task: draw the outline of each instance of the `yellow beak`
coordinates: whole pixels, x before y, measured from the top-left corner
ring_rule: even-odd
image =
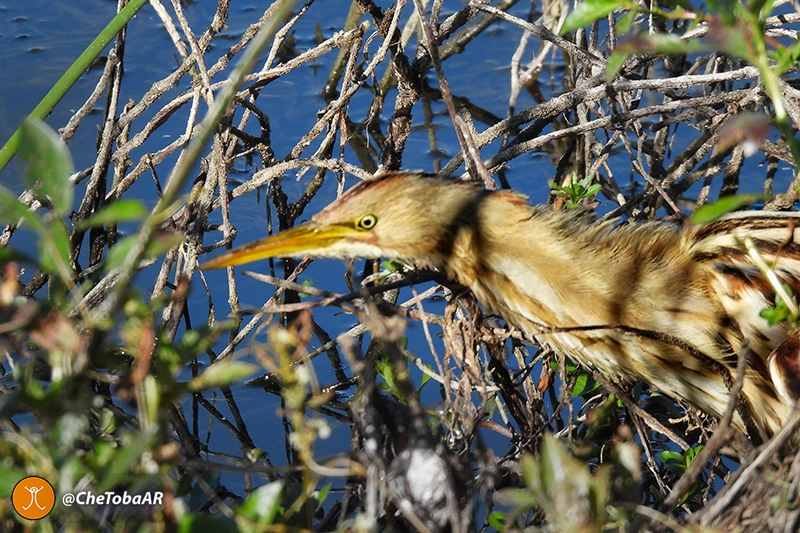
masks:
[[[358,232],[353,226],[339,224],[323,226],[319,226],[313,223],[308,223],[297,227],[231,250],[201,265],[201,270],[207,270],[249,263],[261,259],[277,257],[302,257],[312,255],[325,255],[324,250],[346,237],[352,236]]]

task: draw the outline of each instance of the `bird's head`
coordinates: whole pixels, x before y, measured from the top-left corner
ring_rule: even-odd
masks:
[[[419,174],[394,172],[385,174],[359,183],[309,221],[291,229],[229,251],[205,263],[201,268],[210,269],[239,265],[266,258],[315,256],[341,258],[385,258],[407,259],[430,266],[438,266],[443,246],[447,246],[459,229],[470,224],[475,218],[478,205],[487,192],[473,185]]]

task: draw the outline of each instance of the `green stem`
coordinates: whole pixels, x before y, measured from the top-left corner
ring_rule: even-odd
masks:
[[[109,23],[98,35],[62,76],[39,103],[30,114],[30,116],[43,120],[48,116],[55,106],[112,40],[148,0],[131,0]],[[0,171],[2,171],[19,149],[20,131],[19,127],[0,150]]]

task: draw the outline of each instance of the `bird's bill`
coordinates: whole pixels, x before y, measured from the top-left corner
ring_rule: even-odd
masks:
[[[302,257],[308,255],[318,255],[323,250],[345,238],[353,235],[355,231],[352,226],[340,225],[319,226],[312,224],[305,224],[300,226],[231,250],[201,265],[200,269],[207,270],[249,263],[261,259],[279,257]]]

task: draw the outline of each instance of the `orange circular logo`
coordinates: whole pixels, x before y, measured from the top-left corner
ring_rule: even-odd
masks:
[[[22,517],[31,520],[37,520],[46,517],[54,507],[55,503],[55,493],[51,484],[43,478],[35,476],[29,476],[18,482],[13,489],[11,499],[14,510]]]

